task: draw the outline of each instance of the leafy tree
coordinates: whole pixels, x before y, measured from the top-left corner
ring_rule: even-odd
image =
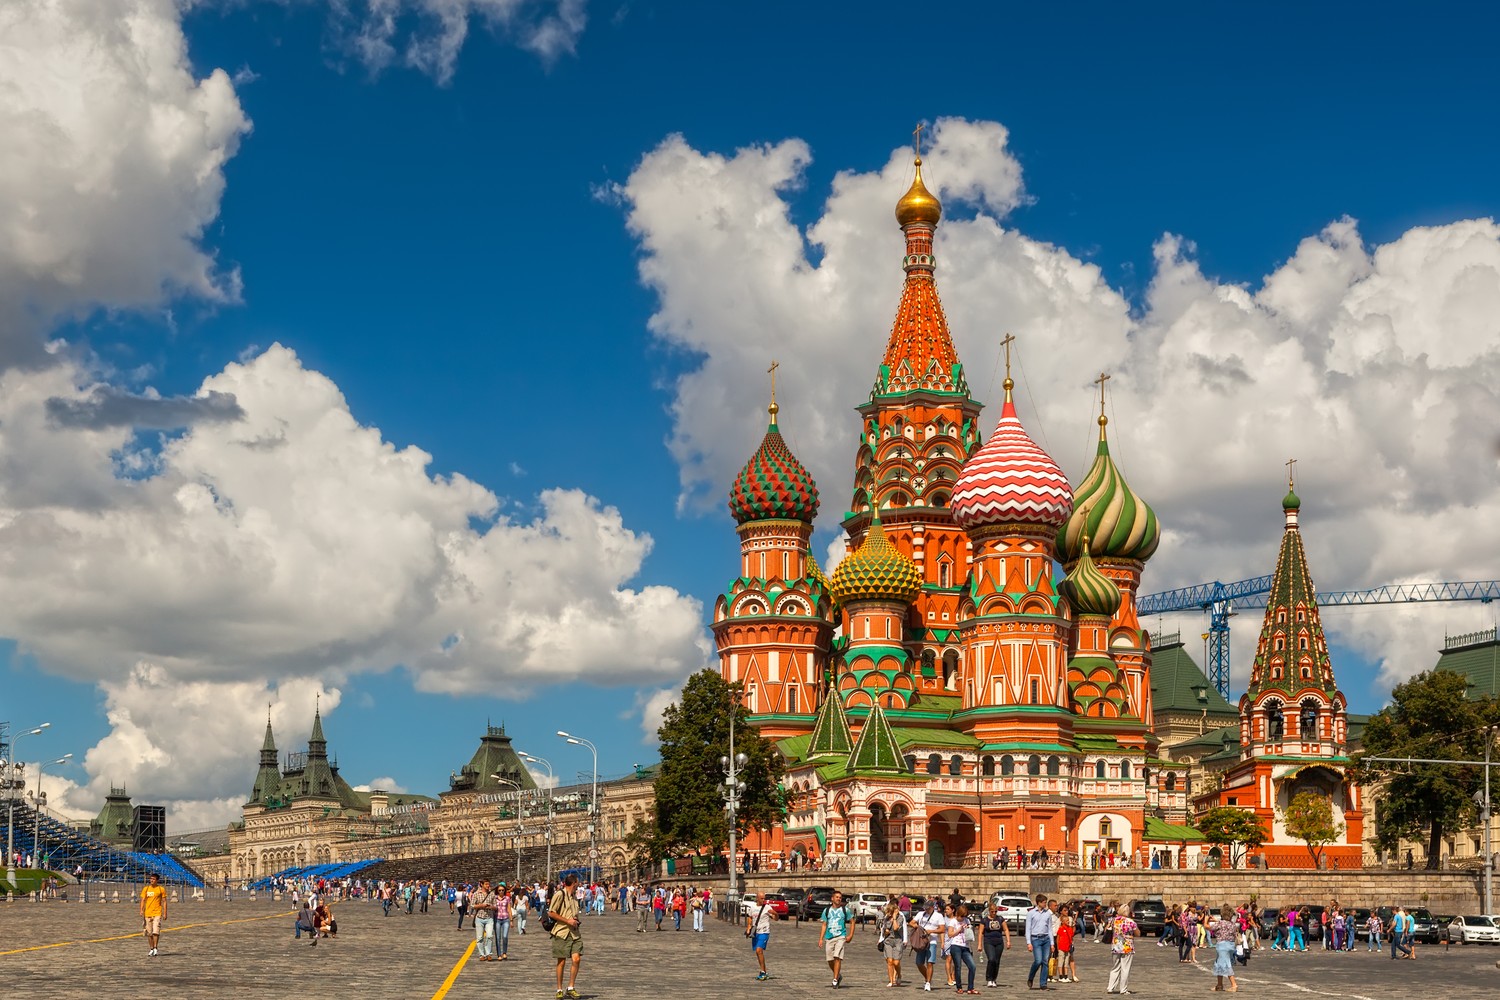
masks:
[[[1419,839],[1426,833],[1428,868],[1437,868],[1444,834],[1474,822],[1475,815],[1474,794],[1482,782],[1482,768],[1440,764],[1398,764],[1370,761],[1366,757],[1416,757],[1441,760],[1474,760],[1482,757],[1486,725],[1494,725],[1500,718],[1494,698],[1468,699],[1466,677],[1447,670],[1422,673],[1392,690],[1392,702],[1369,720],[1362,737],[1364,752],[1358,761],[1360,779],[1370,785],[1384,780],[1386,786],[1376,796],[1377,844],[1384,850],[1395,850],[1401,838]]]
[[[770,828],[781,821],[786,813],[780,789],[784,766],[778,751],[748,723],[739,685],[729,685],[718,672],[705,669],[688,678],[678,702],[666,708],[659,734],[662,763],[655,785],[655,826],[641,837],[642,850],[658,859],[672,853],[707,848],[716,856],[728,842],[728,826],[722,793],[726,774],[720,759],[728,755],[731,705],[734,711],[734,751],[748,758],[738,777],[746,784],[737,813],[737,833]]]
[[[1332,804],[1329,798],[1314,791],[1302,791],[1295,794],[1283,812],[1283,821],[1288,834],[1306,842],[1315,863],[1320,865],[1323,850],[1326,846],[1339,840],[1344,831],[1344,825],[1334,820]]]
[[[1258,848],[1267,840],[1267,833],[1260,819],[1248,810],[1231,806],[1221,806],[1207,810],[1197,822],[1196,826],[1207,842],[1230,849],[1232,865],[1237,867],[1243,858],[1246,848]]]

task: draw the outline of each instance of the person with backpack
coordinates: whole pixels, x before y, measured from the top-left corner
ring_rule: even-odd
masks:
[[[578,875],[570,874],[565,877],[563,886],[552,893],[545,920],[549,922],[553,957],[556,963],[557,1000],[581,1000],[581,994],[576,987],[583,951],[583,942],[581,934],[581,910],[575,891]],[[570,964],[568,987],[563,988],[564,970]]]
[[[845,904],[843,894],[836,890],[832,895],[832,903],[823,913],[820,919],[824,929],[822,935],[825,957],[833,977],[832,986],[837,989],[842,983],[841,969],[846,945],[852,936],[854,925],[853,914]]]

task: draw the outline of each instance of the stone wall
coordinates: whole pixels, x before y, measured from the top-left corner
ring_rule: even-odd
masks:
[[[1122,902],[1137,898],[1158,897],[1169,902],[1193,900],[1216,905],[1226,902],[1241,903],[1254,895],[1261,906],[1283,906],[1295,903],[1326,903],[1331,899],[1350,906],[1408,905],[1426,907],[1439,914],[1480,913],[1482,875],[1474,873],[1405,871],[1168,871],[1148,870],[1013,872],[968,870],[928,871],[902,873],[866,872],[757,873],[740,879],[742,889],[774,891],[782,886],[834,886],[846,893],[947,893],[956,888],[967,899],[984,899],[997,891],[1017,891],[1031,896],[1040,891],[1066,899],[1089,897]],[[723,885],[722,877],[710,881]]]

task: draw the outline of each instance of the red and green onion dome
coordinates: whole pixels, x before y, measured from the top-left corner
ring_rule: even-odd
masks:
[[[990,438],[963,466],[949,501],[956,522],[967,531],[998,524],[1033,524],[1055,529],[1064,524],[1073,508],[1073,495],[1065,475],[1051,457],[1030,438],[1018,418],[1010,395],[1014,382],[1007,377],[1001,418]]]
[[[730,492],[728,506],[737,523],[774,519],[795,520],[810,524],[814,521],[819,505],[819,495],[813,478],[793,454],[780,434],[776,423],[777,405],[773,402],[770,407],[771,422],[762,443],[735,480]]]
[[[1119,588],[1096,567],[1089,553],[1086,539],[1079,557],[1059,588],[1077,615],[1112,617],[1119,608],[1122,598]]]
[[[921,576],[913,561],[889,541],[877,511],[870,525],[864,541],[856,551],[843,559],[835,570],[832,579],[832,596],[838,605],[861,601],[894,601],[906,604],[912,604],[921,592]]]
[[[1156,550],[1160,540],[1160,527],[1153,509],[1131,489],[1112,460],[1106,436],[1107,416],[1098,417],[1100,430],[1097,454],[1093,464],[1074,493],[1075,511],[1060,531],[1058,538],[1059,558],[1066,563],[1079,558],[1085,544],[1094,557],[1146,561]]]

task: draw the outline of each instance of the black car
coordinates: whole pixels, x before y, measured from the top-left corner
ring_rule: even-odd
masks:
[[[1262,939],[1271,939],[1275,933],[1278,919],[1282,911],[1278,908],[1268,907],[1260,910],[1257,917],[1257,927],[1259,935]]]
[[[1346,929],[1352,922],[1356,940],[1368,940],[1368,921],[1372,913],[1370,908],[1356,908],[1346,912]]]
[[[1442,935],[1443,927],[1434,917],[1430,910],[1423,908],[1407,910],[1413,921],[1412,940],[1433,944],[1440,943]]]
[[[794,915],[800,914],[807,890],[791,887],[782,887],[776,891],[786,900],[789,914]]]
[[[1071,901],[1066,904],[1076,919],[1077,932],[1082,935],[1092,935],[1095,931],[1102,904],[1096,900],[1079,899]]]
[[[1320,904],[1299,904],[1291,908],[1297,911],[1306,942],[1310,943],[1321,939],[1324,932],[1324,923],[1327,907]]]
[[[1164,903],[1158,899],[1149,899],[1145,900],[1132,900],[1129,904],[1133,918],[1137,925],[1142,936],[1151,935],[1159,937],[1164,935],[1167,912]]]
[[[835,890],[832,886],[812,886],[807,889],[801,907],[801,920],[816,920],[822,917],[823,913],[832,903],[832,896]]]

